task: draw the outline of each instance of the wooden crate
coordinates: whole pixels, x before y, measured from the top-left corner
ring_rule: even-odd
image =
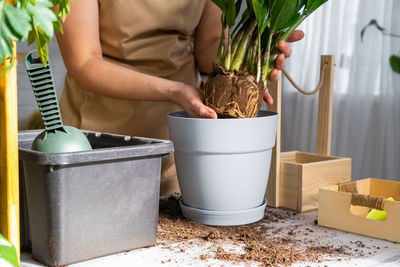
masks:
[[[297,152],[280,152],[280,140],[281,127],[279,118],[276,145],[272,153],[272,160],[267,192],[267,205],[275,207],[281,207],[301,212],[313,210],[318,208],[318,192],[320,187],[340,183],[346,182],[351,180],[351,159],[331,156],[332,115],[333,103],[334,56],[330,55],[322,55],[320,66],[320,80],[316,88],[312,91],[305,91],[295,84],[288,74],[284,70],[285,75],[297,89],[303,94],[310,95],[318,92],[319,96],[318,101],[318,114],[316,148],[316,154]],[[270,110],[281,113],[281,82],[274,84],[269,84],[269,90],[274,99],[274,104],[270,106]]]
[[[399,226],[400,218],[400,182],[369,178],[357,181],[350,182],[346,184],[329,186],[320,189],[319,202],[318,221],[319,225],[359,234],[396,242],[400,242],[400,230]],[[381,209],[387,211],[387,219],[383,221],[365,218],[372,208]],[[391,196],[395,201],[385,200]]]
[[[280,180],[280,207],[286,208],[300,212],[304,212],[314,210],[318,208],[318,195],[320,187],[347,182],[351,180],[351,158],[346,158],[331,156],[325,156],[309,153],[294,151],[292,152],[285,152],[281,153]]]

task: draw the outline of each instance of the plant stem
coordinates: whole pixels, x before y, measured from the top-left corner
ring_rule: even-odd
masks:
[[[257,49],[258,43],[256,42],[255,41],[253,45],[252,52],[250,66],[250,73],[255,73],[256,65],[257,53]]]
[[[269,68],[270,54],[272,39],[273,35],[271,32],[269,35],[267,44],[263,59],[264,59],[264,62],[262,64],[262,79],[264,82],[265,83],[267,82],[267,78],[269,75],[271,70]]]
[[[228,34],[228,44],[227,49],[224,50],[226,50],[225,52],[224,67],[225,65],[226,69],[228,69],[230,68],[232,55],[231,49],[232,43],[231,36],[232,35]]]
[[[268,42],[264,56],[264,61],[262,65],[262,80],[266,83],[268,77],[269,77],[270,73],[275,66],[275,61],[280,52],[281,51],[277,48],[277,44],[281,41],[283,40],[285,41],[289,38],[293,31],[312,13],[304,13],[295,24],[294,24],[288,29],[278,38],[272,43],[273,34],[269,34]]]
[[[258,31],[257,40],[256,38],[257,52],[257,74],[256,79],[257,83],[259,83],[261,76],[262,72],[261,61],[261,36],[260,31]],[[257,26],[260,27],[260,26],[261,25]]]
[[[246,72],[251,72],[252,62],[252,58],[253,48],[250,46],[247,50],[245,57],[243,66],[241,67],[243,67],[243,71]]]
[[[234,57],[236,53],[237,49],[239,46],[241,40],[245,32],[245,27],[243,26],[237,33],[234,37],[232,43],[231,51],[232,57]]]
[[[218,51],[216,61],[218,63],[224,63],[221,61],[223,61],[225,41],[225,29],[226,28],[222,27],[221,37],[220,42],[218,47]]]
[[[283,40],[287,40],[295,29],[312,13],[305,13],[300,17],[298,21],[282,34],[282,36],[278,39],[277,43],[278,43]]]
[[[256,27],[256,22],[252,21],[249,28],[246,31],[246,32],[241,40],[238,48],[234,57],[234,59],[230,69],[235,70],[239,70],[243,62],[248,47],[252,38],[252,35]]]
[[[248,23],[250,17],[249,16],[247,12],[247,15],[240,20],[239,23],[237,23],[232,32],[232,36],[236,35],[237,32],[245,27]]]

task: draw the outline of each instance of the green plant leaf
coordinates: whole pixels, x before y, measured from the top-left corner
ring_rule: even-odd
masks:
[[[28,33],[30,29],[30,17],[25,13],[23,9],[15,6],[11,6],[6,3],[3,8],[4,13],[2,17],[4,16],[5,30],[8,30],[9,38],[13,40],[20,41],[25,41]]]
[[[271,19],[266,19],[268,11],[268,1],[264,0],[252,0],[252,3],[254,12],[259,28],[260,34],[262,34],[262,33],[268,24],[270,20]]]
[[[390,65],[393,71],[400,74],[400,56],[392,55],[389,60],[390,61]]]
[[[225,0],[212,0],[212,2],[213,2],[220,8],[222,12],[225,12],[227,8],[227,4]]]
[[[23,9],[26,9],[27,7],[27,3],[28,5],[29,0],[17,0],[14,2],[18,2],[22,4]]]
[[[62,33],[63,33],[63,30],[61,22],[58,20],[57,20],[53,22],[53,26],[55,31]]]
[[[384,34],[387,32],[385,28],[381,27],[375,19],[372,19],[362,30],[360,34],[361,36],[361,41],[363,41],[364,36],[366,29],[372,26],[375,26],[378,30]]]
[[[36,28],[35,35],[36,45],[38,53],[39,58],[40,58],[45,67],[48,61],[48,48],[47,43],[50,43],[51,41],[51,37],[47,36],[47,35],[44,31],[41,26],[39,26]]]
[[[239,13],[240,10],[242,5],[242,0],[237,0],[235,4],[237,13]]]
[[[6,56],[12,58],[12,41],[24,41],[28,32],[30,28],[29,20],[29,16],[27,16],[21,7],[13,6],[9,5],[6,1],[1,1],[0,4],[0,65],[4,60]]]
[[[254,11],[253,7],[252,0],[246,0],[246,3],[249,16],[253,18],[254,17],[255,17]]]
[[[262,14],[262,2],[261,4],[259,0],[252,0],[252,5],[255,16],[258,22],[259,23],[260,23]]]
[[[307,0],[306,7],[307,12],[310,13],[314,12],[317,9],[329,0]]]
[[[270,18],[266,20],[265,20],[263,24],[261,25],[260,30],[260,34],[264,34],[262,33],[264,32],[266,27],[267,27],[271,20],[271,18]]]
[[[49,0],[34,0],[36,1],[29,0],[27,7],[27,13],[31,16],[32,20],[31,23],[32,29],[29,34],[28,39],[28,44],[31,44],[35,39],[39,58],[40,58],[42,63],[46,66],[48,59],[48,50],[47,43],[50,43],[52,38],[54,34],[54,30],[62,31],[61,25],[55,13],[50,9],[53,7],[53,3]],[[60,3],[60,1],[57,2]]]
[[[3,236],[0,233],[0,266],[5,267],[18,267],[19,265],[18,263],[18,259],[15,247]]]
[[[12,40],[21,41],[26,41],[28,38],[28,45],[29,45],[36,41],[39,56],[44,64],[46,64],[48,57],[48,52],[47,43],[49,43],[54,34],[54,30],[62,32],[62,26],[59,20],[64,20],[66,16],[70,11],[69,0],[15,0],[15,6],[11,6],[6,1],[2,0],[0,2],[0,63],[3,62],[5,57],[9,57],[12,58]],[[51,8],[56,4],[58,7],[58,12],[54,13]],[[224,2],[225,0],[215,0]]]
[[[34,30],[31,30],[28,35],[28,37],[27,44],[30,45],[35,42],[35,37],[36,39],[35,32]]]
[[[4,76],[13,66],[15,62],[15,57],[12,57],[11,62],[5,67],[3,71],[0,75],[0,77]]]
[[[226,2],[227,6],[226,13],[226,22],[228,27],[230,27],[234,26],[236,19],[237,16],[236,11],[236,6],[234,0],[227,0]]]
[[[286,26],[292,21],[294,16],[297,16],[297,0],[275,0],[272,5],[270,13],[271,20],[270,25],[271,23],[271,31],[274,32],[288,27]]]
[[[27,6],[27,11],[30,16],[35,18],[35,22],[33,26],[38,28],[39,24],[43,30],[44,34],[51,38],[54,34],[53,21],[57,20],[55,13],[50,9],[54,6],[50,0],[36,0],[34,5],[30,1]]]
[[[238,30],[245,24],[250,17],[249,14],[249,10],[247,9],[245,9],[242,14],[241,18],[238,23],[234,26],[232,33],[234,36]]]
[[[69,1],[67,0],[53,0],[54,7],[58,5],[58,12],[57,17],[63,21],[65,21],[66,16],[70,13],[70,8]]]
[[[299,12],[305,5],[307,0],[298,0],[297,3],[296,11]]]
[[[276,28],[275,31],[277,32],[282,31],[292,26],[301,18],[301,14],[300,13],[296,13],[287,23],[286,25],[282,25],[282,28]]]

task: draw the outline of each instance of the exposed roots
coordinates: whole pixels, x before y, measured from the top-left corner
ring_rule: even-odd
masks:
[[[207,81],[205,85],[205,95],[206,105],[215,110],[219,117],[226,118],[252,118],[256,116],[261,107],[264,90],[263,84],[261,83],[257,85],[255,78],[253,75],[246,73],[234,71],[227,71],[222,65],[214,65],[213,74]]]

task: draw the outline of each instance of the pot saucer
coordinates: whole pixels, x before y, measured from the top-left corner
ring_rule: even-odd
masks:
[[[179,202],[182,212],[183,216],[191,220],[198,222],[202,224],[216,226],[232,226],[248,224],[256,222],[260,220],[264,217],[264,213],[266,205],[266,201],[264,198],[263,204],[255,208],[242,210],[224,211],[207,210],[194,208],[186,205],[183,201],[183,198]]]

